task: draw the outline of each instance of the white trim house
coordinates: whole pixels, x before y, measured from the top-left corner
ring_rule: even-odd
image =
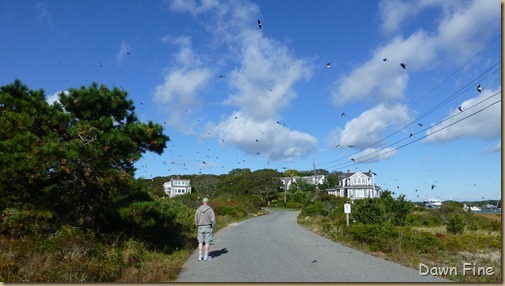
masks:
[[[191,193],[191,188],[190,179],[182,179],[181,180],[179,176],[176,178],[171,178],[169,182],[166,182],[163,184],[165,193],[171,198],[178,195],[182,195],[184,194]]]
[[[374,174],[373,172],[358,172],[350,173],[348,169],[347,174],[339,175],[338,178],[338,185],[331,189],[327,189],[329,195],[330,194],[341,197],[346,197],[352,200],[367,198],[376,198],[380,197],[381,188],[375,185]]]

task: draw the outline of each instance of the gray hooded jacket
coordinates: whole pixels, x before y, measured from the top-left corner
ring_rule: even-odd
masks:
[[[216,224],[215,215],[213,210],[210,206],[206,205],[201,205],[197,210],[195,214],[195,224],[196,226],[209,225],[213,228],[214,228]]]

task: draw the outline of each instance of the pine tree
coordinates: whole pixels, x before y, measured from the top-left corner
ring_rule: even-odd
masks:
[[[27,207],[39,209],[49,209],[55,213],[60,223],[83,226],[89,228],[105,228],[114,225],[119,209],[137,196],[145,196],[140,191],[141,183],[134,179],[134,163],[145,153],[149,151],[161,154],[170,138],[163,134],[163,127],[150,121],[146,123],[140,122],[136,116],[133,101],[127,98],[127,92],[117,88],[109,89],[104,85],[92,84],[88,87],[73,89],[59,95],[59,102],[49,106],[42,90],[36,91],[30,90],[18,80],[11,84],[0,88],[0,186],[0,211],[14,207]]]

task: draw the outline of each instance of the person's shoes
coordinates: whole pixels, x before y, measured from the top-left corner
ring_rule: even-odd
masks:
[[[203,260],[203,256],[201,255],[199,255],[198,261],[202,261]]]
[[[203,260],[206,261],[210,261],[213,259],[209,256],[206,257],[205,256]]]

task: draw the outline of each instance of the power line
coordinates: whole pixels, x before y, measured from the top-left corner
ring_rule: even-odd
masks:
[[[413,124],[426,117],[450,102],[451,101],[460,96],[475,86],[475,82],[480,81],[486,79],[497,72],[501,70],[501,67],[497,67],[501,62],[500,60],[491,67],[477,77],[444,100],[436,105],[432,108],[421,115],[412,120],[404,126],[391,134],[376,142],[371,144],[364,148],[358,151],[346,156],[340,158],[336,160],[330,161],[323,164],[329,164],[327,163],[342,161],[351,157],[378,144],[395,135]],[[417,134],[427,129],[422,130],[415,133]],[[491,73],[486,75],[486,74],[491,71]]]
[[[419,116],[391,134],[372,144],[358,151],[347,156],[342,157],[338,159],[323,163],[321,164],[323,165],[344,160],[353,156],[386,140],[400,132],[416,122],[432,113],[451,101],[460,96],[470,89],[476,82],[485,80],[497,72],[501,71],[501,67],[495,68],[502,63],[499,61],[479,75],[463,87],[431,109]],[[412,105],[414,106],[418,103],[428,95],[438,88],[466,66],[476,57],[480,54],[499,38],[502,36],[500,34],[494,38],[485,46],[477,52],[462,65],[452,73],[440,83],[431,89],[423,96]],[[490,70],[494,70],[490,74],[486,75]],[[391,120],[387,122],[388,124]]]
[[[362,163],[367,162],[390,153],[398,150],[414,143],[441,131],[452,126],[469,118],[487,109],[501,101],[501,99],[496,101],[481,109],[443,127],[425,135],[419,138],[413,140],[405,144],[372,157],[370,157],[360,161],[357,161],[359,159],[370,155],[378,152],[403,141],[407,140],[409,138],[405,138],[378,150],[374,152],[361,157],[354,159],[358,162],[354,162],[344,166],[333,166],[328,169],[345,168],[350,167]],[[438,125],[460,114],[456,114],[443,120],[417,133],[423,132],[428,129],[432,129],[433,127]],[[478,105],[487,100],[501,93],[501,91],[494,94],[480,102],[469,108],[467,110]]]

